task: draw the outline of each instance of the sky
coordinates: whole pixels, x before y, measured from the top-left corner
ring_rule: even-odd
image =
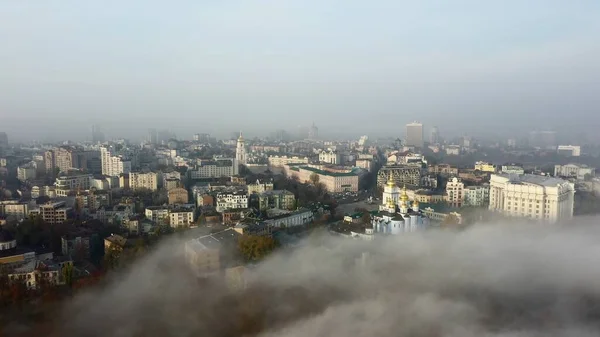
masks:
[[[92,124],[100,124],[110,138],[144,135],[149,127],[170,128],[181,138],[191,138],[192,133],[205,132],[225,137],[241,129],[249,136],[269,133],[280,127],[292,131],[315,122],[323,134],[356,135],[367,134],[372,138],[384,135],[404,135],[404,124],[417,120],[428,126],[437,125],[442,134],[458,134],[516,136],[531,129],[552,129],[577,134],[594,132],[600,124],[600,19],[600,2],[594,0],[414,1],[299,0],[143,1],[96,1],[50,0],[42,1],[0,1],[0,127],[14,140],[31,138],[90,139]]]

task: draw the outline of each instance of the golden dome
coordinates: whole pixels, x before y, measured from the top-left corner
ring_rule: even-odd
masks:
[[[392,173],[390,171],[390,173],[387,184],[388,187],[395,187],[396,185],[392,177]]]
[[[406,191],[406,187],[404,184],[402,191],[402,195],[401,193],[400,200],[404,202],[405,202],[409,200],[409,198]]]
[[[415,199],[412,204],[414,208],[415,207],[418,207],[419,206],[419,202]]]

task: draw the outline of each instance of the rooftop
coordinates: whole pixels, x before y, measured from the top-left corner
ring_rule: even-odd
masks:
[[[356,173],[352,172],[332,172],[319,169],[311,167],[306,166],[302,166],[301,168],[321,175],[334,176],[334,177],[349,176],[356,176]]]
[[[509,179],[510,182],[514,184],[525,183],[536,185],[545,186],[556,186],[565,183],[565,180],[558,178],[546,176],[527,174],[518,175],[514,174],[509,174],[503,173],[505,174],[499,174],[499,176]]]

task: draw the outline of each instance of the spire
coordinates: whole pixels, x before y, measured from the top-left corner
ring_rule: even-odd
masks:
[[[242,132],[241,130],[239,136],[238,141],[243,141],[244,139],[242,133]]]
[[[394,181],[392,176],[392,172],[391,171],[388,177],[387,186],[391,187],[395,187],[396,185]]]

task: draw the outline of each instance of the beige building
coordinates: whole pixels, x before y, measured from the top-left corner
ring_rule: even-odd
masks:
[[[170,205],[179,204],[187,204],[189,200],[188,192],[186,189],[182,188],[175,188],[168,191],[168,202]]]
[[[170,221],[169,223],[171,227],[187,227],[194,224],[194,208],[177,208],[169,211],[169,217]]]
[[[39,206],[39,213],[43,220],[45,222],[49,224],[57,224],[65,222],[66,220],[70,218],[73,212],[71,208],[66,206],[66,204],[63,200],[62,202],[49,203]],[[30,212],[34,214],[34,211]]]
[[[495,174],[491,176],[490,185],[490,202],[489,209],[500,212],[508,216],[523,217],[540,220],[548,222],[556,222],[565,219],[569,219],[573,216],[574,198],[575,189],[573,184],[567,181],[560,179],[551,177],[526,174],[519,175],[511,174]]]
[[[139,189],[148,189],[155,192],[158,188],[157,174],[153,172],[141,173],[143,172],[129,172],[129,188],[134,190]]]
[[[248,195],[250,195],[254,193],[261,193],[267,191],[273,190],[274,186],[272,182],[261,182],[258,180],[253,184],[248,184],[247,187]]]
[[[295,197],[293,193],[286,190],[272,190],[270,191],[266,191],[259,194],[258,193],[259,207],[261,211],[265,211],[269,209],[273,209],[292,210],[295,208]]]
[[[25,219],[28,216],[29,204],[24,202],[12,201],[0,201],[0,215],[7,217],[13,217],[19,220]]]
[[[269,156],[268,159],[268,163],[270,167],[282,167],[286,165],[295,164],[308,164],[309,162],[309,158],[307,157],[289,156],[291,157],[285,156]]]
[[[358,191],[358,175],[351,170],[345,170],[347,169],[340,170],[324,168],[323,169],[310,166],[296,166],[284,165],[286,176],[294,176],[298,178],[300,182],[312,182],[312,175],[316,175],[319,183],[323,184],[324,188],[330,193],[353,192]]]
[[[446,189],[446,195],[448,204],[453,207],[462,207],[465,198],[464,191],[464,183],[458,178],[454,177],[449,181],[447,182]]]
[[[585,180],[586,176],[593,177],[595,176],[595,168],[580,164],[575,164],[572,163],[564,165],[555,165],[554,175],[558,177],[564,177],[575,178],[578,180]]]

